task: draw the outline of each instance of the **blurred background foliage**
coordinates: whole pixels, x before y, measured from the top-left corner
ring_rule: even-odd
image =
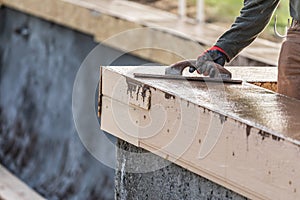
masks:
[[[205,6],[206,22],[221,24],[219,23],[230,24],[234,21],[235,17],[239,15],[240,9],[242,8],[244,0],[226,0],[222,1],[218,0],[205,0]],[[289,1],[281,1],[272,18],[269,25],[261,35],[263,38],[277,41],[279,39],[275,37],[273,29],[275,16],[277,15],[277,26],[278,30],[281,34],[285,33],[286,26],[288,25],[288,19],[290,18],[289,13]],[[189,7],[190,6],[196,5],[196,0],[188,0]]]
[[[221,26],[229,28],[233,22],[235,18],[239,15],[240,9],[242,8],[244,0],[205,0],[205,21],[208,23],[212,23]],[[270,23],[263,33],[260,36],[263,38],[271,40],[276,42],[280,42],[283,40],[276,37],[273,30],[274,24],[274,16],[276,15],[278,16],[277,25],[278,31],[284,35],[286,27],[288,23],[289,13],[289,1],[284,0],[280,2]],[[131,0],[142,3],[161,9],[174,13],[177,13],[178,0]],[[187,16],[193,18],[196,16],[196,4],[197,0],[187,0]]]

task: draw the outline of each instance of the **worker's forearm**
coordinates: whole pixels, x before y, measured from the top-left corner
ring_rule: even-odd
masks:
[[[240,16],[236,18],[236,22],[232,25],[231,29],[224,33],[219,39],[216,44],[216,45],[224,50],[229,57],[230,61],[234,57],[244,48],[249,45],[266,26],[270,20],[273,12],[277,6],[280,0],[244,0],[244,7],[242,8]]]

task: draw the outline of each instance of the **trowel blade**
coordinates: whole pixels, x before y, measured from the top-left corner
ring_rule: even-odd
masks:
[[[134,73],[134,77],[137,78],[144,78],[163,79],[168,79],[179,80],[196,81],[209,82],[213,82],[237,84],[241,84],[242,82],[242,80],[238,80],[227,78],[214,78],[206,77],[190,76],[174,75],[170,75],[152,74]]]

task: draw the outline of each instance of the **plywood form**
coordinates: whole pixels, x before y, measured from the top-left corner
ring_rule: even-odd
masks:
[[[194,58],[206,48],[212,45],[215,41],[225,30],[225,29],[209,24],[196,24],[190,21],[179,20],[176,15],[143,5],[127,1],[93,0],[88,0],[84,1],[80,0],[2,0],[4,5],[42,18],[83,32],[94,36],[96,41],[103,42],[110,46],[131,52],[137,46],[142,47],[150,46],[153,49],[145,49],[132,52],[132,54],[140,56],[146,59],[165,64],[171,64],[183,58]],[[271,65],[277,65],[277,61],[280,45],[260,39],[257,39],[251,46],[243,51],[240,55]],[[122,32],[138,28],[144,28],[150,27],[150,29],[139,32],[134,31],[130,33],[132,37],[127,40],[123,38],[119,40],[106,40]],[[174,53],[168,53],[164,50],[168,50]]]
[[[246,83],[242,85],[232,85],[208,84],[197,82],[191,82],[168,80],[140,79],[133,78],[133,72],[156,73],[164,73],[164,67],[146,67],[102,67],[102,99],[101,128],[118,137],[140,147],[144,148],[181,166],[252,199],[299,199],[300,174],[297,170],[300,166],[299,156],[300,124],[299,120],[300,110],[295,108],[300,107],[300,102],[298,101]],[[143,96],[142,91],[148,91],[151,95],[143,100],[151,104],[149,109],[131,104],[133,100],[142,101],[139,96]]]
[[[0,199],[3,200],[42,200],[45,198],[43,198],[20,180],[13,175],[2,166],[0,164]]]
[[[259,67],[244,66],[240,67],[226,67],[232,74],[236,79],[241,79],[246,81],[249,83],[251,83],[263,88],[271,90],[275,92],[277,91],[277,83],[278,71],[277,67]]]

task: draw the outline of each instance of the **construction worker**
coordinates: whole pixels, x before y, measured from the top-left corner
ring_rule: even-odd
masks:
[[[209,63],[213,62],[222,66],[231,60],[243,49],[249,45],[268,24],[274,11],[278,5],[280,0],[244,0],[244,5],[240,12],[240,16],[236,18],[235,22],[228,31],[225,32],[218,40],[215,45],[200,55],[197,60],[195,67],[190,67],[190,72],[197,70],[198,73],[206,75],[214,75],[215,67]],[[286,39],[282,46],[278,64],[278,92],[285,95],[299,99],[300,99],[300,0],[290,0],[290,14],[293,19],[292,24],[288,31]]]

